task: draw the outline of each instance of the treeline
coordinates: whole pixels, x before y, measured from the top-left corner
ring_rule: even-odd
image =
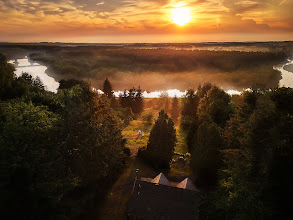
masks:
[[[128,90],[129,91],[125,90],[124,91],[123,93],[119,95],[119,102],[121,106],[121,107],[126,108],[131,108],[131,109],[134,114],[141,114],[144,108],[144,104],[142,91],[141,90],[139,85],[137,91],[134,87]]]
[[[4,56],[0,53],[0,196],[0,219],[74,219],[80,216],[89,200],[101,198],[122,169],[129,152],[124,145],[126,141],[122,138],[120,121],[110,106],[110,102],[108,98],[93,92],[87,83],[75,80],[61,82],[60,87],[57,94],[45,91],[42,83],[26,74],[16,78],[13,73],[14,69],[6,60]]]
[[[263,83],[268,88],[277,86],[281,77],[279,72],[272,69],[273,66],[279,64],[284,61],[287,57],[286,53],[281,51],[269,52],[242,52],[238,51],[178,50],[167,48],[153,49],[149,49],[114,47],[60,47],[53,49],[49,49],[44,52],[31,53],[30,57],[34,60],[43,63],[48,66],[47,72],[52,75],[58,80],[73,78],[84,80],[90,79],[94,86],[98,86],[106,77],[110,77],[115,83],[118,90],[124,89],[127,83],[126,78],[131,77],[138,78],[142,81],[141,77],[149,78],[150,77],[159,79],[163,82],[167,80],[173,80],[176,74],[186,74],[187,79],[191,78],[196,84],[206,81],[217,83],[219,86],[237,89],[247,88],[254,83]],[[183,90],[188,81],[182,77],[178,81],[172,82],[177,89]],[[156,89],[146,80],[144,87],[149,90]],[[161,86],[165,86],[162,82]],[[165,87],[158,89],[166,89]]]
[[[283,219],[290,214],[292,207],[291,201],[293,189],[290,181],[291,171],[293,167],[293,88],[278,88],[266,90],[255,87],[241,95],[230,96],[216,86],[208,83],[198,89],[196,93],[189,91],[184,99],[181,120],[181,125],[188,131],[187,142],[188,148],[191,153],[191,167],[197,180],[197,186],[208,193],[200,209],[201,217],[209,219]]]

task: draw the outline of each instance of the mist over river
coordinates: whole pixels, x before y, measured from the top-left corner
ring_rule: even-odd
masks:
[[[22,58],[14,60],[10,60],[9,63],[15,64],[15,74],[19,77],[22,73],[26,73],[30,74],[34,78],[39,77],[44,85],[46,90],[56,93],[59,86],[59,84],[54,78],[50,76],[46,73],[47,67],[31,60],[27,56]],[[272,68],[281,72],[282,79],[279,82],[279,86],[289,87],[293,88],[293,73],[284,69],[284,67],[288,65],[293,64],[293,60],[289,60],[284,64],[279,65],[272,67]],[[142,95],[146,98],[158,98],[162,92],[167,92],[170,97],[181,97],[185,95],[187,91],[181,91],[175,88],[164,91],[156,91],[150,92],[144,91]],[[231,89],[226,90],[226,92],[231,95],[236,94],[241,94],[242,91]],[[124,91],[115,91],[114,94],[116,97],[120,97],[118,95]],[[100,89],[96,89],[100,93],[104,93]],[[245,90],[245,88],[242,89]]]

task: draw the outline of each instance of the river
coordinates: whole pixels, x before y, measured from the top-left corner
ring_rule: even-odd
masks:
[[[24,72],[25,72],[31,75],[35,78],[38,76],[44,84],[46,90],[56,93],[59,86],[59,84],[54,78],[47,75],[46,73],[47,67],[36,62],[29,60],[27,56],[21,59],[17,59],[18,64],[16,67],[15,73],[18,77]],[[282,78],[279,83],[279,86],[289,87],[293,88],[293,73],[288,71],[283,68],[288,65],[293,64],[293,60],[288,60],[287,63],[273,67],[273,69],[280,71]],[[146,98],[158,98],[162,92],[167,92],[170,97],[181,97],[185,95],[186,91],[182,91],[175,89],[171,89],[166,91],[160,91],[148,92],[144,91],[142,95]],[[241,94],[242,91],[232,90],[227,90],[226,92],[231,95],[236,94]],[[115,91],[114,94],[117,98],[123,91]],[[15,60],[10,60],[9,63],[15,64]],[[96,90],[100,93],[103,92],[100,90]]]
[[[40,78],[44,85],[46,90],[56,93],[59,86],[59,83],[53,78],[47,75],[45,71],[47,70],[47,67],[36,62],[34,62],[28,59],[28,57],[25,57],[21,59],[17,59],[17,64],[15,68],[16,69],[14,73],[19,77],[22,73],[26,73],[25,72],[29,74],[34,78],[36,78],[38,76]],[[7,62],[10,63],[15,64],[15,60],[11,60]]]
[[[287,63],[286,63],[282,65],[275,66],[273,67],[276,71],[277,70],[281,72],[282,79],[279,82],[279,86],[282,87],[289,87],[293,88],[293,73],[284,69],[284,67],[288,65],[293,64],[293,60],[289,60],[288,58]]]

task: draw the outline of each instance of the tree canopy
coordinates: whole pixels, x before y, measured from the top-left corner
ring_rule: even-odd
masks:
[[[106,78],[103,84],[103,91],[105,95],[109,98],[113,98],[113,92],[114,94],[112,86],[109,80],[107,79],[109,78]]]
[[[163,109],[159,114],[158,118],[155,123],[151,130],[148,142],[146,149],[141,149],[139,154],[147,160],[153,167],[158,168],[169,168],[169,164],[172,158],[174,152],[176,141],[176,131],[174,127],[174,124],[171,118],[170,119]]]
[[[13,69],[0,53],[0,79],[2,84],[0,98],[0,148],[0,206],[6,208],[0,212],[0,219],[14,218],[33,219],[77,218],[81,214],[84,205],[88,199],[94,196],[101,197],[108,187],[104,184],[113,182],[124,165],[126,157],[124,144],[126,140],[122,139],[120,122],[110,105],[110,100],[94,92],[87,83],[74,80],[67,81],[63,80],[57,94],[45,90],[40,79],[34,79],[27,73],[18,78],[13,75]]]

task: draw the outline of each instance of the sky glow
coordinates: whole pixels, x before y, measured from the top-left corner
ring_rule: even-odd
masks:
[[[293,0],[209,0],[187,0],[183,1],[165,0],[68,0],[0,0],[0,41],[7,42],[95,42],[115,43],[120,42],[187,42],[210,41],[256,41],[279,40],[293,40]],[[175,14],[176,19],[172,18],[172,12],[179,10]]]

